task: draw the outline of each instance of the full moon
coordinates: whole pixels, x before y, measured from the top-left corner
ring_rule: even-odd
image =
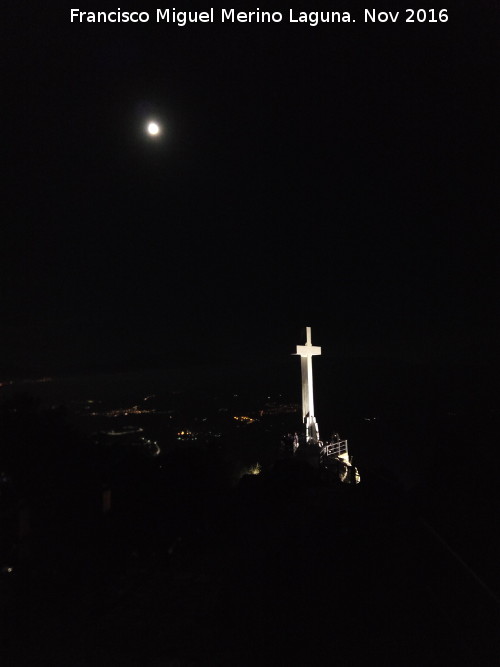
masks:
[[[154,136],[158,135],[160,133],[160,129],[159,125],[155,122],[149,122],[147,126],[147,131],[149,135]]]

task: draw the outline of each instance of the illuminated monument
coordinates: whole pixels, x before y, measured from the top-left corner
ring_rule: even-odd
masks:
[[[312,364],[312,356],[321,355],[321,347],[313,346],[311,340],[311,327],[306,327],[306,341],[305,345],[296,345],[297,353],[301,358],[302,392],[302,412],[303,422],[306,427],[306,442],[315,443],[319,443],[319,428],[314,413],[313,383]]]
[[[317,454],[319,461],[319,466],[328,474],[339,479],[342,483],[355,484],[360,483],[360,475],[348,452],[348,443],[346,439],[340,439],[339,434],[333,434],[332,439],[328,441],[322,442],[319,436],[319,427],[314,412],[312,357],[321,355],[321,347],[312,345],[311,334],[311,327],[306,327],[306,341],[304,345],[296,345],[296,355],[301,356],[302,395],[302,416],[305,427],[305,445],[317,445]],[[304,433],[300,436],[294,435],[293,451],[300,454],[300,446],[304,441]]]

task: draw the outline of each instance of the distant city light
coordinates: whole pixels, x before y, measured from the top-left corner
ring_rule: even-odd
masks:
[[[137,405],[131,407],[114,409],[106,410],[101,411],[97,410],[87,413],[91,416],[98,416],[115,417],[135,415],[154,414],[165,414],[155,409],[147,409],[141,408]]]
[[[250,424],[255,422],[256,420],[253,418],[246,416],[235,416],[232,418],[236,421],[246,424]]]

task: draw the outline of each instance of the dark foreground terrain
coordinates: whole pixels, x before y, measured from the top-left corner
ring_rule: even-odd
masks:
[[[2,404],[0,443],[1,572],[0,577],[1,666],[46,665],[52,667],[176,666],[349,665],[494,667],[500,663],[500,554],[496,532],[500,504],[497,490],[497,411],[471,405],[452,410],[414,408],[413,413],[367,413],[367,418],[347,417],[338,427],[348,436],[363,480],[356,486],[336,484],[304,461],[288,458],[278,447],[285,420],[296,415],[272,415],[240,428],[229,412],[215,412],[214,425],[223,432],[219,439],[163,445],[161,456],[153,456],[135,446],[101,444],[80,433],[59,409],[44,410],[27,397]]]
[[[386,665],[498,665],[499,606],[493,595],[420,517],[404,495],[390,482],[367,472],[360,486],[336,486],[319,478],[318,472],[304,463],[282,459],[265,474],[243,477],[234,489],[197,489],[194,484],[186,495],[179,484],[175,496],[163,497],[163,509],[148,518],[125,511],[125,504],[110,515],[90,541],[71,542],[71,535],[37,547],[39,560],[2,579],[2,624],[4,665],[98,666],[125,665],[149,666],[244,665],[363,665],[369,662]]]

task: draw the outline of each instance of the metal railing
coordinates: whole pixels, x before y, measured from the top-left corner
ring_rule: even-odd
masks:
[[[347,440],[339,440],[339,441],[328,443],[321,448],[320,456],[323,457],[331,457],[329,456],[339,457],[342,455],[347,454],[348,450],[347,445]]]

